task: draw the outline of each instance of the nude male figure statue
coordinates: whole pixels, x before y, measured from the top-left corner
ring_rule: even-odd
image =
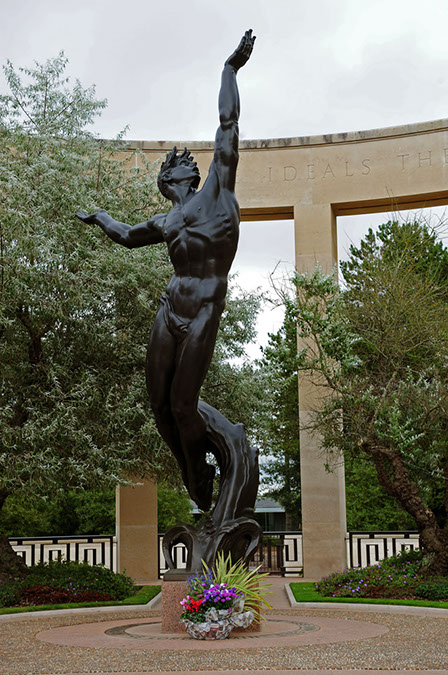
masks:
[[[183,479],[191,497],[204,510],[211,508],[214,468],[206,462],[206,453],[211,449],[204,418],[198,410],[199,393],[211,361],[220,318],[225,306],[228,274],[237,249],[240,217],[238,204],[234,193],[238,156],[238,122],[240,109],[236,75],[251,55],[255,38],[249,29],[224,65],[219,96],[219,125],[216,135],[213,160],[203,187],[197,191],[200,180],[198,167],[186,148],[180,155],[175,147],[161,167],[158,179],[159,191],[174,204],[169,213],[156,215],[145,222],[132,226],[116,221],[103,209],[89,216],[79,210],[76,215],[86,223],[99,225],[110,239],[131,249],[166,241],[174,272],[164,295],[149,340],[146,371],[148,391],[158,430],[174,454],[180,467]]]

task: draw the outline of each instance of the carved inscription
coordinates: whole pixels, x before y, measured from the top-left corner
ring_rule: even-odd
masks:
[[[270,166],[266,167],[266,178],[267,182],[271,182],[281,180],[284,182],[292,182],[300,180],[307,180],[309,181],[333,179],[339,177],[351,177],[357,175],[368,175],[371,170],[370,158],[365,158],[356,164],[346,159],[342,164],[333,162],[313,163],[306,165],[304,173],[295,165],[286,165],[281,169]],[[447,150],[447,162],[448,160],[448,148]]]
[[[268,182],[281,181],[285,182],[310,181],[329,181],[337,178],[348,179],[358,176],[367,176],[377,169],[381,169],[381,163],[377,160],[376,165],[370,157],[366,157],[357,161],[341,158],[336,161],[317,160],[302,167],[291,164],[286,165],[281,168],[268,166],[266,178]],[[403,172],[418,170],[422,170],[439,165],[448,165],[448,148],[444,148],[438,153],[430,149],[420,152],[408,153],[404,152],[396,154],[391,163],[396,162],[397,169]]]
[[[293,166],[285,166],[284,169],[284,181],[285,181],[289,182],[294,180],[297,176],[297,169]]]

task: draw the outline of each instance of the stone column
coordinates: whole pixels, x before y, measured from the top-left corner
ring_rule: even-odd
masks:
[[[325,458],[319,448],[319,439],[302,429],[300,435],[301,485],[304,579],[318,579],[346,566],[346,553],[345,538],[346,532],[345,483],[343,458],[338,460],[334,472],[328,473],[324,467]],[[298,204],[295,208],[295,230],[296,268],[298,272],[311,272],[318,261],[325,273],[331,271],[337,259],[336,219],[330,204],[308,205]],[[302,428],[309,420],[310,412],[318,406],[321,395],[318,386],[303,376],[299,376],[299,417]]]
[[[117,569],[121,571],[125,570],[137,584],[143,584],[157,583],[159,574],[158,551],[157,504],[157,485],[149,479],[143,480],[133,479],[142,484],[133,486],[118,486],[116,496],[116,524],[117,546]]]

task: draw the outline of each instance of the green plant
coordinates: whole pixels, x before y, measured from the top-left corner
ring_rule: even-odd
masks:
[[[66,588],[59,588],[39,584],[27,588],[22,591],[20,599],[22,604],[33,605],[60,604],[74,602],[94,602],[109,601],[112,599],[109,593],[87,590],[82,590],[70,585]]]
[[[331,597],[356,597],[360,598],[367,597],[392,597],[398,592],[402,593],[414,591],[422,565],[422,553],[417,551],[404,552],[381,561],[377,564],[364,568],[345,569],[341,572],[334,573],[315,584],[315,588],[321,595]]]
[[[9,607],[15,605],[19,602],[20,594],[20,583],[14,582],[2,582],[0,579],[0,607]]]
[[[125,574],[118,574],[101,565],[92,566],[87,563],[80,563],[72,561],[52,562],[46,563],[40,563],[32,568],[27,578],[22,584],[23,589],[36,585],[43,585],[55,588],[61,588],[82,591],[89,591],[108,594],[113,600],[121,600],[134,594],[137,588],[132,580]]]
[[[429,579],[417,585],[414,591],[415,595],[430,600],[448,600],[448,579],[443,577]]]
[[[245,611],[252,611],[255,617],[255,621],[260,622],[262,619],[262,610],[263,604],[266,608],[271,609],[271,607],[264,597],[270,584],[260,584],[260,581],[265,578],[269,574],[259,574],[260,565],[255,570],[250,570],[241,559],[232,565],[232,560],[230,554],[225,558],[222,552],[218,554],[212,571],[213,579],[216,584],[226,584],[230,588],[234,588],[237,594],[244,594],[245,598],[244,607]],[[210,572],[209,568],[204,563],[204,569],[206,574]]]
[[[315,588],[315,584],[310,582],[298,582],[289,584],[297,602],[335,603],[352,604],[365,604],[401,606],[430,607],[434,607],[448,609],[448,602],[440,601],[405,598],[387,598],[381,597],[377,598],[339,597],[334,597],[322,596]]]

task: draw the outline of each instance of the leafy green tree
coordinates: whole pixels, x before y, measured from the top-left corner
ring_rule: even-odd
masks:
[[[182,523],[188,524],[193,522],[193,517],[191,511],[191,505],[189,495],[184,488],[178,489],[174,489],[168,485],[163,483],[158,483],[158,524],[159,532],[164,533],[171,527],[177,524]]]
[[[121,141],[103,143],[86,130],[106,104],[95,99],[94,88],[84,89],[77,81],[72,88],[63,76],[67,62],[63,55],[30,69],[15,70],[9,61],[4,70],[10,93],[0,97],[0,367],[2,374],[0,393],[0,508],[8,496],[18,491],[43,495],[59,490],[114,485],[126,475],[157,473],[166,457],[154,425],[144,409],[142,376],[147,330],[154,317],[158,297],[171,273],[165,250],[157,246],[130,256],[106,243],[100,233],[77,222],[72,215],[80,203],[91,209],[103,203],[119,217],[131,212],[137,221],[142,214],[163,207],[155,187],[155,170],[141,160],[142,169],[129,169],[128,157],[121,159],[116,152],[124,147]]]
[[[381,487],[415,520],[430,572],[448,574],[448,504],[445,499],[448,480],[448,439],[447,428],[448,398],[448,306],[446,302],[448,253],[437,241],[435,234],[419,223],[387,223],[376,237],[371,231],[359,249],[352,247],[350,261],[342,267],[346,289],[340,292],[333,275],[325,275],[317,268],[312,275],[298,275],[295,280],[296,294],[286,300],[288,312],[296,319],[303,347],[298,356],[299,367],[322,391],[322,407],[316,411],[310,428],[320,436],[324,448],[330,453],[340,453],[369,461],[374,466]]]
[[[0,97],[0,368],[0,509],[11,494],[44,496],[78,490],[113,488],[127,476],[178,476],[177,465],[157,432],[149,407],[143,376],[147,340],[162,294],[172,273],[165,246],[158,245],[130,251],[109,241],[99,229],[87,227],[72,216],[79,206],[90,212],[105,206],[117,219],[141,221],[149,214],[166,210],[167,205],[156,188],[157,169],[127,152],[121,134],[116,141],[99,141],[88,128],[106,104],[96,99],[94,87],[84,89],[78,81],[72,87],[64,76],[67,60],[62,54],[32,69],[15,69],[9,61],[4,70],[10,93]],[[240,411],[249,430],[256,428],[253,402],[263,397],[253,392],[260,384],[249,366],[232,367],[227,358],[241,352],[241,344],[250,337],[255,300],[230,298],[212,371],[204,389],[204,396],[214,405],[228,392],[233,419]],[[8,548],[3,535],[1,546],[7,558]]]
[[[34,495],[31,499],[24,500],[24,495],[19,493],[10,496],[0,513],[0,530],[7,536],[46,536],[115,534],[115,489],[109,488],[98,490],[70,490],[53,496],[49,499],[40,498]],[[158,498],[158,524],[159,532],[164,532],[175,524],[192,522],[191,507],[188,495],[183,488],[174,488],[160,481],[157,486]]]
[[[381,531],[394,530],[416,530],[415,520],[397,502],[392,496],[388,494],[378,481],[375,467],[372,462],[360,455],[353,456],[353,453],[346,453],[345,460],[345,479],[347,526],[348,531],[359,530]]]
[[[279,332],[269,335],[268,346],[264,348],[261,366],[266,375],[267,397],[272,405],[268,419],[266,450],[267,457],[263,465],[263,484],[268,490],[267,494],[273,497],[286,509],[286,529],[299,529],[301,520],[300,452],[299,447],[298,396],[297,344],[297,332],[295,320],[288,313]]]

